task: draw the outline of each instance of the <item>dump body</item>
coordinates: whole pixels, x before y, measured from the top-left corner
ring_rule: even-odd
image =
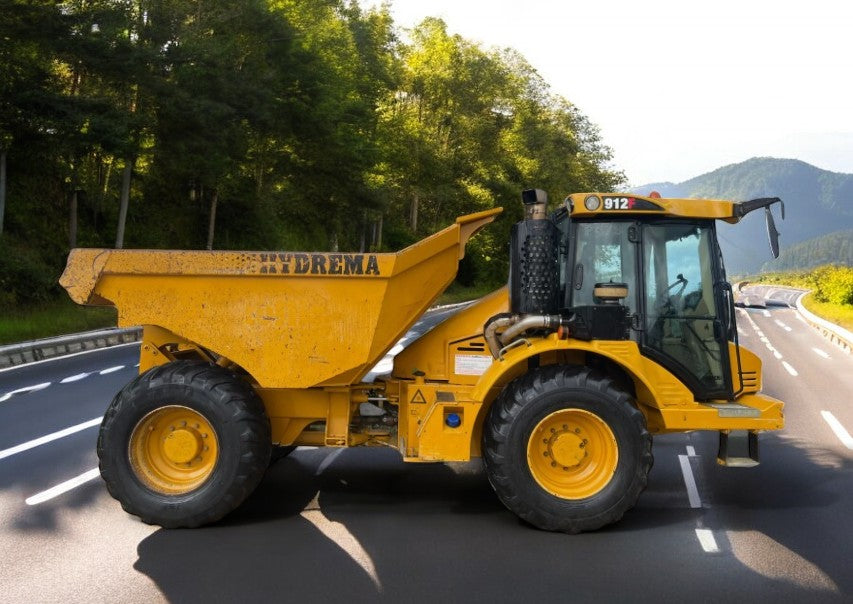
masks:
[[[119,326],[146,325],[159,326],[244,368],[262,388],[306,388],[316,386],[346,386],[357,382],[395,343],[455,277],[468,238],[502,211],[495,209],[458,218],[453,225],[397,253],[339,253],[185,251],[73,249],[60,282],[76,303],[117,306]]]

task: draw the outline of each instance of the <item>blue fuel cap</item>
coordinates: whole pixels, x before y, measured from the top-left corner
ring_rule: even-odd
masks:
[[[456,428],[460,426],[462,422],[460,415],[456,413],[450,413],[445,417],[445,422],[447,426],[452,428]]]

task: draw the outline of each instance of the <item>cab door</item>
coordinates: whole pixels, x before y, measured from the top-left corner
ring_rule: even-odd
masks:
[[[719,298],[720,289],[715,286],[720,269],[717,265],[715,230],[712,221],[680,222],[670,221],[647,222],[642,225],[641,252],[643,334],[641,339],[643,354],[663,365],[685,383],[699,400],[731,398],[732,389],[726,330],[721,319],[722,302]]]

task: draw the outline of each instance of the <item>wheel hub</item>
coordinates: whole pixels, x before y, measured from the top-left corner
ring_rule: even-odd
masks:
[[[181,405],[166,405],[150,413],[139,421],[132,432],[128,449],[131,465],[138,479],[149,488],[157,492],[170,495],[187,493],[199,487],[212,475],[218,460],[218,443],[216,434],[210,422],[197,411]]]
[[[584,451],[585,443],[583,439],[575,433],[567,430],[565,431],[556,433],[549,441],[548,446],[552,458],[558,466],[567,467],[574,467],[581,463],[588,454]]]
[[[201,434],[197,431],[193,429],[181,428],[169,433],[163,444],[163,451],[167,459],[175,464],[190,463],[200,455],[203,446]]]
[[[547,415],[534,427],[529,438],[527,452],[528,467],[532,476],[541,487],[553,495],[567,499],[582,499],[594,495],[606,487],[616,470],[618,462],[618,447],[613,432],[605,421],[593,412],[576,408],[565,408]]]

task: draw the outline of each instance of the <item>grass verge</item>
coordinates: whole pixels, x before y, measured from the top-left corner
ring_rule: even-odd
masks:
[[[499,288],[492,285],[486,286],[482,285],[465,287],[454,283],[436,300],[435,305],[443,305],[452,304],[479,299]]]
[[[809,294],[803,298],[803,306],[816,315],[830,322],[840,326],[850,331],[853,331],[853,306],[849,305],[841,305],[832,303],[815,301],[813,294]]]
[[[95,308],[79,306],[68,299],[59,299],[54,302],[30,309],[17,309],[0,314],[0,344],[8,344],[89,330],[116,326],[117,314],[115,308]]]

